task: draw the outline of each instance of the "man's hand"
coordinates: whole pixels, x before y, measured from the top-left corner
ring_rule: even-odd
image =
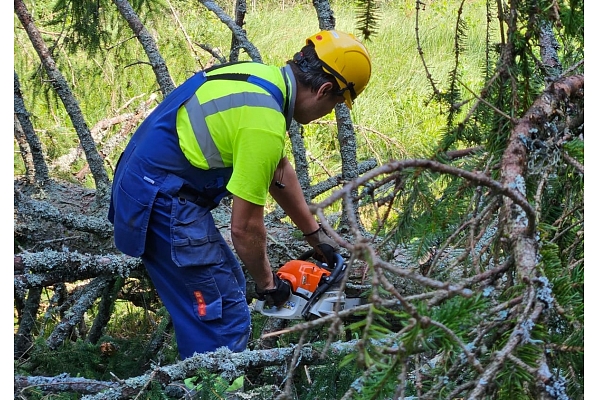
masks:
[[[319,225],[319,229],[311,233],[303,235],[308,243],[316,252],[316,257],[319,261],[326,262],[329,268],[333,268],[336,260],[335,255],[339,248],[338,244],[326,234],[322,227]]]
[[[255,289],[258,296],[259,300],[264,300],[269,306],[273,306],[280,307],[288,300],[291,294],[291,288],[289,284],[285,280],[281,280],[274,272],[273,274],[273,280],[275,285],[275,289],[259,290],[257,286]]]

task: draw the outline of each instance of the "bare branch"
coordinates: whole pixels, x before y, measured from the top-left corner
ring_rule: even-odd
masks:
[[[211,0],[199,0],[206,8],[214,13],[232,32],[240,46],[238,47],[245,49],[252,60],[256,62],[262,62],[262,59],[258,50],[248,39],[244,30],[229,16],[219,7],[217,3]]]

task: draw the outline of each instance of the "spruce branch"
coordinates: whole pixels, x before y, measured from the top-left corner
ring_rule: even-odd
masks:
[[[110,192],[110,188],[108,176],[104,168],[102,159],[97,151],[81,109],[61,71],[59,70],[51,53],[44,41],[40,32],[34,22],[31,14],[22,0],[15,0],[14,5],[14,9],[22,25],[25,29],[35,49],[46,72],[50,79],[54,89],[60,98],[65,108],[78,135],[82,147],[84,151],[92,172],[96,186],[96,198],[99,206],[105,201]]]
[[[37,253],[26,252],[15,255],[14,260],[15,271],[14,278],[14,286],[23,290],[34,287],[43,287],[62,282],[75,282],[79,280],[89,279],[99,275],[116,275],[126,277],[133,271],[144,268],[140,259],[127,256],[123,254],[119,255],[110,254],[102,255],[93,255],[67,251],[60,252],[52,250],[45,250]]]
[[[42,144],[35,132],[30,117],[30,113],[27,111],[20,86],[20,81],[17,73],[15,69],[14,74],[14,109],[15,137],[18,141],[26,168],[27,174],[32,177],[37,183],[42,185],[49,180],[48,167],[46,163]],[[21,141],[19,138],[25,138]]]
[[[524,323],[530,321],[535,324],[543,311],[544,305],[539,303],[534,305],[534,300],[535,296],[531,287],[529,287],[524,297],[523,305],[524,309],[520,315],[516,324],[512,331],[508,340],[505,346],[494,354],[491,361],[485,368],[484,372],[479,375],[476,386],[469,394],[468,400],[476,400],[483,396],[488,386],[494,382],[492,378],[504,364],[509,357],[523,341],[527,339],[529,333],[523,327]]]
[[[107,238],[112,236],[112,226],[108,220],[102,218],[73,213],[66,213],[62,212],[53,205],[46,201],[36,200],[24,195],[17,187],[14,188],[15,200],[15,207],[17,211],[21,216],[51,221],[69,228],[94,234],[101,238]],[[88,193],[93,194],[93,192]]]
[[[437,86],[437,82],[435,82],[425,59],[425,54],[421,44],[421,39],[419,31],[419,21],[421,9],[422,5],[424,10],[424,4],[420,0],[416,0],[415,27],[415,36],[417,48],[418,53],[424,68],[426,76],[432,88],[432,96],[439,101],[441,99],[442,93]]]
[[[369,40],[371,36],[377,33],[380,18],[379,13],[379,8],[377,2],[379,0],[356,0],[357,20],[357,27],[362,33],[365,40]]]
[[[245,15],[247,9],[246,0],[235,0],[235,24],[243,29]],[[235,35],[232,32],[232,37],[230,49],[230,56],[229,58],[230,62],[234,62],[238,61],[239,55],[239,48],[240,50],[239,42]]]
[[[387,174],[397,171],[402,171],[411,168],[419,168],[456,176],[467,180],[475,184],[484,186],[490,188],[496,193],[504,196],[510,199],[524,211],[528,218],[529,224],[524,224],[533,230],[535,219],[535,214],[532,207],[519,191],[508,186],[504,186],[499,182],[492,179],[488,176],[478,172],[472,172],[430,160],[418,159],[410,159],[412,160],[392,161],[380,167],[374,169],[364,174],[358,178],[348,183],[342,188],[331,195],[330,197],[319,203],[311,205],[313,212],[324,209],[350,192],[360,186],[364,186],[369,181],[380,175]]]
[[[101,276],[93,279],[90,283],[86,285],[85,290],[80,294],[79,298],[61,320],[59,324],[54,329],[46,341],[48,348],[55,351],[67,338],[73,328],[79,324],[82,319],[84,314],[102,294],[104,288],[108,285],[112,278]]]
[[[175,89],[175,85],[172,79],[165,61],[162,56],[154,39],[148,31],[131,5],[128,0],[113,0],[113,2],[122,16],[124,18],[142,46],[148,58],[148,63],[152,68],[163,96],[166,96]]]

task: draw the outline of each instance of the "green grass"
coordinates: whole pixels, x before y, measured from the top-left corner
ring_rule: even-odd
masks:
[[[425,107],[425,101],[432,91],[416,47],[414,2],[383,1],[378,34],[365,43],[372,57],[373,69],[371,81],[365,90],[357,100],[351,112],[357,135],[358,160],[376,157],[381,164],[390,159],[427,156],[437,140],[446,121],[439,108],[435,106]],[[295,9],[287,8],[281,19],[272,8],[250,12],[246,19],[246,28],[257,47],[261,50],[265,62],[281,64],[296,51],[298,44],[318,30],[318,23],[306,17],[316,15],[310,4],[296,5]],[[436,1],[420,14],[419,29],[425,60],[439,88],[443,90],[447,74],[454,64],[454,31],[456,10],[444,2]],[[483,58],[485,41],[485,1],[473,1],[465,9],[465,17],[468,22],[466,62],[463,73],[466,83],[476,90],[481,83],[480,68]],[[338,173],[341,167],[332,146],[337,146],[334,127],[325,130],[313,123],[306,127],[306,147],[334,172]],[[356,16],[353,9],[346,6],[347,2],[333,2],[337,28],[358,34],[354,27]],[[329,122],[335,120],[332,114],[323,118]],[[276,25],[283,19],[287,23],[282,28]],[[263,23],[265,19],[272,21],[273,27]],[[325,134],[327,138],[313,138]],[[315,168],[315,174],[321,168]]]

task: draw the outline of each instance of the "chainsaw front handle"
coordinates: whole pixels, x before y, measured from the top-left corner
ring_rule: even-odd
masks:
[[[335,259],[334,264],[333,266],[327,265],[327,263],[319,260],[317,260],[321,267],[323,267],[329,270],[335,270],[335,268],[339,265],[340,265],[345,262],[344,261],[343,257],[338,253],[333,253],[334,259]],[[316,252],[313,248],[301,254],[297,259],[300,260],[305,261],[309,259],[310,258],[314,258],[314,256]]]
[[[343,257],[338,253],[333,253],[336,261],[332,269],[331,275],[327,277],[323,283],[317,288],[302,310],[302,316],[305,320],[309,319],[310,308],[317,302],[322,295],[341,280],[346,269],[347,265],[344,261]]]
[[[301,254],[297,259],[300,260],[305,261],[314,256],[315,252],[314,248],[309,250]]]

